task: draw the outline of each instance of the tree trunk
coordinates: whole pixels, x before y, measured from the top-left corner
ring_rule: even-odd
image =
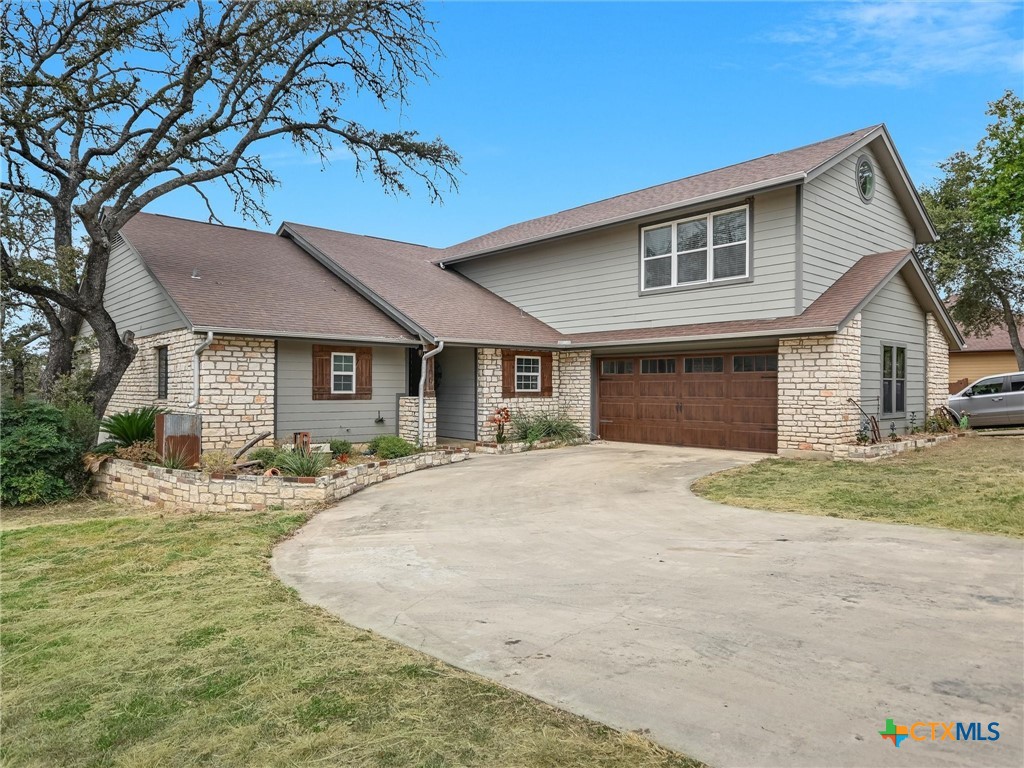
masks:
[[[1000,294],[997,297],[1002,309],[1004,321],[1007,327],[1010,343],[1015,355],[1018,370],[1024,371],[1024,348],[1021,341],[1019,331],[1020,320],[1015,316],[1009,301],[1004,295]]]
[[[24,357],[20,354],[15,354],[10,357],[11,370],[12,374],[12,397],[17,402],[23,401],[25,393],[25,362]]]
[[[81,325],[81,319],[69,311],[62,309],[54,317],[48,316],[49,331],[47,361],[40,378],[40,388],[42,396],[48,399],[55,384],[62,378],[72,372],[76,339]]]
[[[95,334],[99,349],[99,363],[88,388],[89,397],[96,417],[102,419],[106,409],[122,377],[139,350],[134,343],[134,332],[126,331],[123,339],[118,336],[116,326],[106,311],[101,308],[86,318]]]

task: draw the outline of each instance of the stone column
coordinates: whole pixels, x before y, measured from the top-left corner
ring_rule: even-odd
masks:
[[[947,340],[933,314],[926,312],[926,358],[927,362],[926,375],[926,418],[937,408],[946,404],[949,392],[949,346]]]
[[[583,430],[585,436],[589,438],[592,433],[591,415],[592,355],[590,350],[557,351],[560,362],[556,393],[559,401],[559,412],[567,416]]]
[[[419,444],[419,401],[417,396],[406,396],[399,398],[399,422],[398,435],[411,443]],[[424,397],[424,431],[422,448],[427,449],[436,447],[436,397]]]
[[[848,402],[848,398],[859,399],[861,378],[861,318],[858,313],[838,334],[785,338],[780,340],[778,353],[778,451],[780,455],[799,458],[832,458],[835,445],[854,442],[860,423],[860,417],[854,405]]]

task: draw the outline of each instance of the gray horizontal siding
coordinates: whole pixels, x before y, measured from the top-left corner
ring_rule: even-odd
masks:
[[[186,327],[188,327],[163,289],[145,267],[140,257],[124,239],[120,238],[112,247],[108,266],[104,300],[104,306],[114,321],[120,334],[130,329],[138,338]]]
[[[397,347],[373,347],[372,398],[367,400],[312,400],[312,342],[279,339],[277,349],[277,436],[283,439],[298,431],[310,431],[314,441],[325,441],[336,437],[356,442],[368,441],[379,434],[397,434],[396,394],[405,394],[407,385],[406,372],[406,349]],[[379,413],[385,420],[383,424],[374,423]]]
[[[916,412],[918,425],[923,426],[925,418],[925,374],[926,366],[925,351],[926,325],[924,312],[911,292],[902,276],[897,274],[862,311],[862,337],[861,360],[862,382],[861,390],[862,406],[867,412],[878,416],[884,437],[888,434],[890,421],[895,421],[901,434],[908,421],[907,417],[895,419],[881,416],[881,349],[884,343],[907,347],[907,413]]]
[[[804,264],[803,268],[804,306],[808,306],[864,255],[912,247],[916,243],[913,230],[892,190],[891,186],[870,149],[850,155],[828,171],[806,185],[804,194],[803,223]],[[863,153],[872,158],[876,175],[876,187],[872,200],[867,204],[861,200],[855,182],[857,161]]]
[[[440,367],[441,377],[436,390],[437,406],[437,436],[471,440],[476,440],[476,370],[474,349],[453,347],[444,349],[437,358]]]
[[[753,281],[742,283],[639,296],[639,237],[637,223],[625,224],[602,231],[454,265],[463,274],[564,333],[665,326],[708,321],[753,319],[792,315],[795,302],[794,254],[795,250],[795,191],[791,188],[756,196],[754,203]]]

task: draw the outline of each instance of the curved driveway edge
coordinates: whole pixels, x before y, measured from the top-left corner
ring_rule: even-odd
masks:
[[[477,456],[461,464],[391,480],[322,513],[274,551],[272,570],[303,597],[347,621],[561,707],[621,729],[646,729],[655,741],[718,766],[1019,766],[1024,762],[1024,624],[1021,620],[1024,543],[993,536],[726,507],[691,495],[688,485],[699,476],[762,458],[736,452],[615,444],[593,445],[499,457]],[[888,717],[905,726],[920,721],[1000,722],[997,742],[905,741],[899,750],[878,735]]]

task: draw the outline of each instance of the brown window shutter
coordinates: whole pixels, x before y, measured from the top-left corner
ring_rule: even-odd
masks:
[[[517,396],[515,389],[515,350],[502,350],[502,398],[512,398]]]
[[[372,347],[352,347],[321,345],[313,344],[312,349],[312,400],[348,400],[372,398]],[[347,353],[356,355],[356,393],[332,393],[332,374],[331,355],[335,353]]]
[[[313,345],[312,350],[312,400],[326,400],[332,398],[331,387],[331,348],[323,345]]]
[[[553,393],[552,372],[553,363],[552,362],[553,356],[551,350],[538,353],[541,359],[541,386],[540,397],[552,397]]]
[[[354,348],[356,355],[356,390],[354,399],[368,400],[372,398],[372,349],[368,347]]]

